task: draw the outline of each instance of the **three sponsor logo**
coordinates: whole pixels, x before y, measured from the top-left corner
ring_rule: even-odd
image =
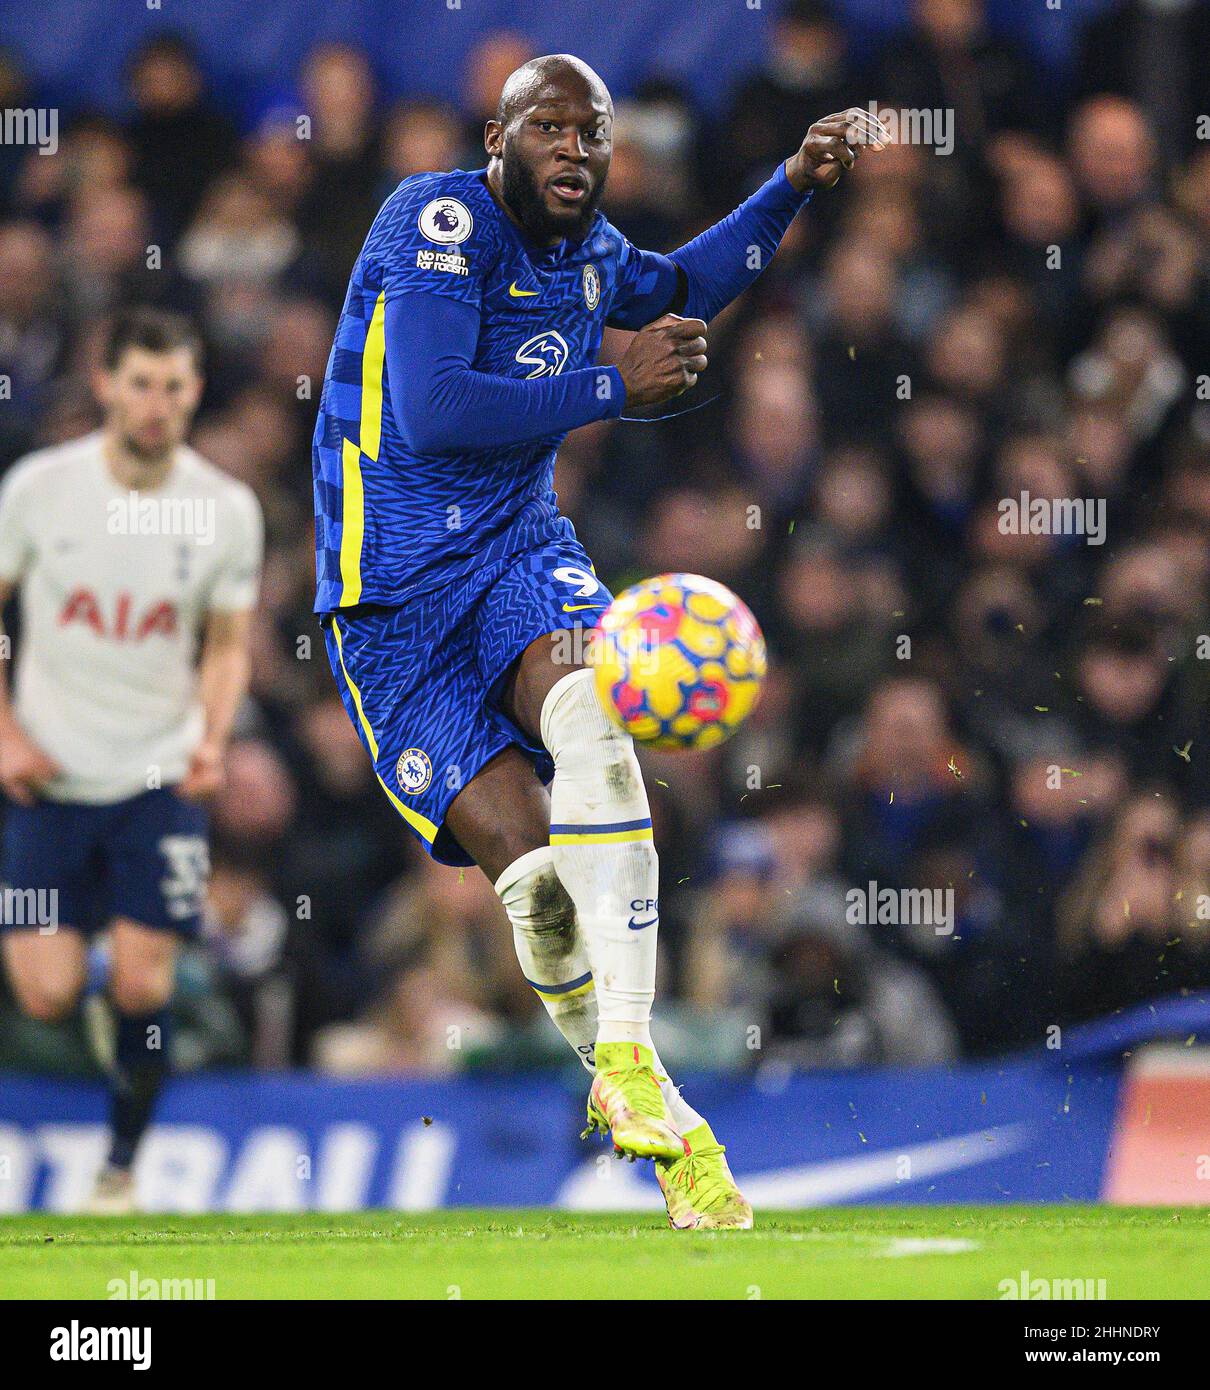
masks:
[[[515,359],[520,365],[532,367],[525,379],[534,379],[560,374],[568,359],[569,349],[567,342],[558,332],[547,330],[530,338],[517,349]]]

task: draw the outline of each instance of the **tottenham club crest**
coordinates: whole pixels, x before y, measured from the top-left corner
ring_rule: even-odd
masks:
[[[432,765],[427,755],[418,748],[410,748],[401,753],[396,766],[396,777],[401,790],[408,795],[418,795],[429,787],[432,777]]]
[[[599,274],[594,264],[586,264],[583,270],[583,291],[586,307],[590,313],[595,311],[600,299],[601,285]]]
[[[455,245],[467,240],[473,227],[473,218],[468,208],[460,201],[451,197],[443,197],[429,202],[420,213],[418,221],[419,230],[430,241],[445,245]]]
[[[528,339],[516,352],[515,359],[519,364],[531,367],[527,380],[560,374],[569,356],[569,346],[560,334],[550,329]]]

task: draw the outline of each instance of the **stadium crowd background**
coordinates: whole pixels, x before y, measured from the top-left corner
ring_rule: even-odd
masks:
[[[1210,741],[1204,717],[1210,668],[1210,76],[1207,8],[1117,4],[1082,29],[1066,80],[1043,79],[1026,54],[982,24],[979,0],[917,0],[892,43],[858,48],[825,4],[796,0],[769,29],[769,51],[721,109],[664,77],[620,100],[606,212],[638,245],[668,250],[728,211],[797,146],[810,120],[853,103],[952,119],[953,153],[899,142],[813,202],[756,288],[712,325],[710,369],[683,419],[580,429],[560,451],[560,499],[612,588],[663,569],[698,570],[732,585],[757,611],[775,657],[763,704],[735,741],[710,756],[644,756],[661,854],[663,972],[657,1034],[670,1066],[919,1062],[1043,1042],[1046,1028],[1210,982]],[[380,87],[366,52],[327,43],[254,115],[218,105],[189,45],[165,33],[128,56],[126,109],[76,113],[52,156],[0,149],[0,372],[12,385],[0,409],[0,466],[97,423],[87,381],[106,313],[127,302],[163,304],[196,314],[207,341],[209,386],[192,443],[259,493],[270,537],[251,690],[214,813],[214,875],[205,940],[181,961],[179,1063],[403,1071],[564,1060],[566,1052],[520,978],[504,916],[485,878],[424,860],[378,789],[336,693],[314,618],[309,442],[332,331],[352,262],[380,202],[408,173],[482,164],[481,130],[505,74],[533,52],[519,34],[494,32],[466,52],[463,107]],[[874,880],[880,887],[953,889],[956,929],[849,923],[845,893]],[[1021,494],[1104,502],[1107,539],[1001,534],[997,502]],[[0,1002],[0,1063],[86,1067],[83,1022],[58,1030],[26,1023]],[[0,108],[42,101],[12,51],[0,59]]]

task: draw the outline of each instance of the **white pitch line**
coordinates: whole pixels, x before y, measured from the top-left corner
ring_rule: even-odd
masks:
[[[948,1238],[895,1238],[883,1250],[873,1252],[875,1258],[891,1258],[938,1254],[958,1254],[971,1252],[980,1248],[977,1242],[964,1239]]]

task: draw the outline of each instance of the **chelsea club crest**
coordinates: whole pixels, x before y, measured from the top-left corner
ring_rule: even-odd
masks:
[[[583,270],[583,290],[585,303],[589,312],[594,312],[599,302],[601,287],[600,276],[594,264],[586,264]]]
[[[409,748],[402,753],[397,762],[396,769],[396,777],[401,790],[410,795],[418,795],[428,787],[432,778],[432,767],[429,757],[419,748]]]

